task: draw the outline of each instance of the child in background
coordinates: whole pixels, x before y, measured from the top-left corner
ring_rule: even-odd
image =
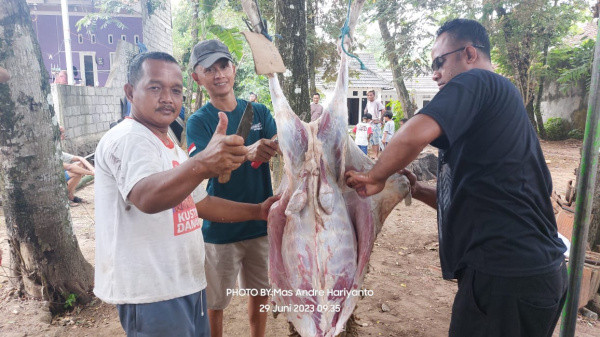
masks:
[[[384,149],[387,145],[391,139],[395,131],[395,125],[393,120],[393,116],[391,112],[386,112],[383,117],[384,117],[385,124],[383,129],[383,133],[382,144],[383,145],[382,149]]]
[[[355,142],[358,146],[366,155],[368,150],[369,140],[372,134],[371,124],[369,123],[372,117],[370,113],[365,113],[362,118],[362,122],[360,122],[354,127],[353,131],[356,135],[355,138]]]

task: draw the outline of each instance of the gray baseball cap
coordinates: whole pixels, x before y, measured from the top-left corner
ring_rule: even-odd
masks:
[[[207,68],[211,66],[218,60],[222,58],[225,58],[231,61],[234,61],[229,51],[227,46],[218,40],[213,39],[209,40],[202,41],[195,45],[192,51],[192,54],[190,58],[190,64],[192,71],[198,65],[202,66],[203,68]]]

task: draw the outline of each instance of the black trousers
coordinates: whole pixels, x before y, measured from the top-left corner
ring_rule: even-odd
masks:
[[[549,273],[527,277],[504,277],[488,275],[471,268],[465,268],[458,280],[458,289],[453,306],[449,333],[450,337],[551,337],[565,301],[568,281],[566,266],[564,261],[560,267]]]

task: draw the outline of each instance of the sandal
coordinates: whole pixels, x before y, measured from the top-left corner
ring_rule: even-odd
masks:
[[[71,202],[78,203],[83,203],[84,201],[83,199],[76,196],[74,196],[74,198],[70,200]]]

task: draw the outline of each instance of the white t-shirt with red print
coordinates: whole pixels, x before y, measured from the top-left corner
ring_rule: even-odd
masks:
[[[136,183],[148,176],[171,169],[188,159],[187,153],[172,143],[166,145],[146,127],[132,119],[126,119],[102,136],[95,153],[95,216],[96,226],[95,281],[94,294],[103,301],[115,304],[138,304],[167,300],[195,293],[207,287],[204,266],[205,252],[201,228],[202,223],[194,205],[208,195],[200,186],[177,207],[154,214],[143,213],[126,198]]]
[[[360,122],[354,127],[353,132],[356,134],[355,139],[355,143],[360,146],[368,146],[369,142],[368,137],[372,132],[371,124],[367,123]]]

